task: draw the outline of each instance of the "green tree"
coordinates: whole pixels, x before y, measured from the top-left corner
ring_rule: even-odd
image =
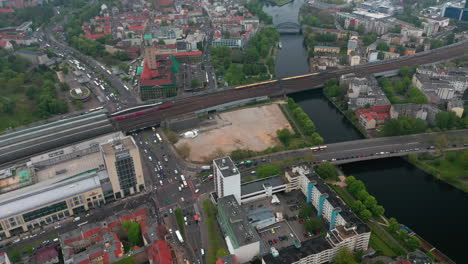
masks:
[[[351,205],[351,209],[354,213],[359,214],[367,208],[365,206],[361,201],[357,200],[358,201],[354,201]]]
[[[379,42],[377,45],[376,49],[380,51],[389,51],[389,47],[387,43],[385,42]]]
[[[407,246],[410,251],[413,251],[417,249],[421,246],[421,242],[417,237],[413,236],[412,236],[410,237],[409,237],[406,243]]]
[[[293,135],[289,129],[285,128],[284,128],[280,130],[277,130],[277,134],[278,138],[282,143],[283,144],[287,147],[289,146],[290,142],[291,138],[292,140]]]
[[[347,178],[346,176],[345,182],[348,186],[357,181],[357,179],[353,176],[348,176]]]
[[[365,201],[370,195],[367,191],[363,189],[356,193],[355,198],[356,198],[361,201]]]
[[[264,178],[275,175],[279,175],[280,173],[280,168],[277,166],[269,164],[264,164],[257,167],[257,174],[259,178]]]
[[[390,233],[394,234],[400,229],[400,225],[396,219],[392,217],[392,218],[389,219],[389,224],[388,229]]]
[[[374,43],[377,39],[377,35],[375,34],[367,34],[362,37],[364,45],[368,46],[369,45],[372,43]]]
[[[191,87],[194,88],[195,88],[199,87],[201,83],[200,84],[200,79],[196,78],[193,78],[191,81]]]
[[[363,182],[359,180],[357,180],[348,185],[348,189],[353,196],[355,195],[362,190],[365,190],[365,186]]]
[[[377,205],[371,208],[370,209],[375,217],[378,217],[382,216],[385,212],[385,211],[384,207],[380,205]]]
[[[124,221],[122,224],[122,225],[127,232],[128,239],[130,243],[134,246],[140,246],[142,245],[141,228],[139,223],[137,222]]]
[[[332,164],[328,162],[324,162],[314,167],[315,171],[324,179],[327,179],[338,180],[339,173],[335,166]]]
[[[363,201],[364,205],[368,208],[369,208],[369,209],[374,207],[377,206],[377,201],[374,196],[369,195],[366,199],[367,200]]]
[[[313,233],[317,230],[321,228],[323,226],[323,222],[321,218],[319,217],[314,217],[316,218],[311,218],[304,221],[304,227],[307,232],[309,232]]]
[[[385,58],[385,53],[383,51],[379,51],[378,54],[377,58],[380,60],[384,60]]]
[[[358,264],[358,262],[354,259],[354,255],[352,253],[347,247],[342,247],[338,252],[334,260],[333,259],[333,264]]]
[[[367,221],[371,218],[372,214],[370,211],[371,210],[366,209],[362,211],[361,211],[359,215],[363,221]]]
[[[158,42],[159,45],[165,45],[166,44],[164,40],[163,39],[159,39]]]
[[[299,217],[303,218],[307,218],[311,217],[314,213],[315,212],[315,208],[310,204],[303,204],[299,211]]]

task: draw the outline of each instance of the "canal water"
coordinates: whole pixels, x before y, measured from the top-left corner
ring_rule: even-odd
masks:
[[[458,263],[468,263],[468,258],[466,252],[468,248],[468,195],[457,189],[414,167],[402,158],[390,158],[363,162],[359,162],[342,165],[341,168],[346,175],[352,175],[364,182],[369,193],[376,197],[377,201],[385,207],[387,216],[391,216],[397,218],[399,222],[406,225],[445,254]]]
[[[364,181],[369,192],[376,197],[380,204],[385,207],[387,216],[397,218],[399,222],[405,224],[458,263],[468,263],[465,250],[468,250],[468,227],[467,223],[468,215],[468,196],[464,193],[414,167],[401,158],[393,158],[370,161],[366,161],[343,165],[342,169],[346,175],[352,175]],[[362,135],[354,127],[325,97],[319,89],[290,95],[304,110],[311,118],[326,143],[330,143],[361,139]],[[282,35],[280,39],[283,47],[277,55],[275,72],[277,77],[285,77],[304,74],[309,72],[306,49],[303,45],[303,35]],[[296,0],[281,7],[265,5],[263,10],[273,17],[273,24],[277,24],[285,22],[297,22],[299,9],[305,1]]]

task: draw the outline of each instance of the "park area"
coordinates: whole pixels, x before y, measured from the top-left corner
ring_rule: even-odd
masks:
[[[185,138],[181,139],[176,143],[176,147],[180,150],[182,148],[188,149],[189,154],[187,156],[189,160],[202,162],[211,160],[214,158],[229,155],[232,151],[240,149],[248,149],[254,151],[262,151],[279,143],[277,135],[277,130],[286,129],[293,130],[279,107],[278,103],[273,103],[256,107],[247,108],[221,113],[214,116],[214,124],[209,127],[201,127],[199,135],[194,138]]]

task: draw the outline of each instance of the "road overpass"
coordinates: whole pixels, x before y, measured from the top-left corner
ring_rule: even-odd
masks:
[[[169,108],[116,121],[112,123],[118,130],[122,130],[127,132],[151,126],[157,125],[163,120],[171,118],[183,114],[190,113],[229,102],[249,98],[264,96],[275,97],[322,87],[325,80],[332,78],[338,78],[342,75],[350,73],[363,74],[375,74],[399,69],[404,66],[420,65],[433,63],[461,56],[468,51],[468,41],[464,41],[438,49],[409,56],[379,62],[360,65],[339,70],[326,71],[312,75],[308,75],[278,79],[260,83],[243,86],[217,91],[174,100],[165,104],[168,105],[173,105]]]

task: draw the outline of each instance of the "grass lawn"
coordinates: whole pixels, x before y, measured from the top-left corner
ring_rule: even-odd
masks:
[[[428,173],[433,175],[439,179],[445,181],[466,192],[468,192],[468,150],[462,150],[458,151],[452,151],[444,152],[444,154],[437,158],[433,159],[430,157],[420,155],[415,158],[413,157],[409,159],[410,162],[422,169]]]
[[[379,250],[383,252],[381,253],[386,256],[393,257],[397,256],[397,255],[385,242],[381,240],[379,236],[378,237],[375,233],[371,233],[370,240],[369,242],[371,247],[375,249],[375,250]]]
[[[185,238],[185,233],[184,218],[183,213],[181,208],[176,208],[174,212],[178,226],[182,236]]]

